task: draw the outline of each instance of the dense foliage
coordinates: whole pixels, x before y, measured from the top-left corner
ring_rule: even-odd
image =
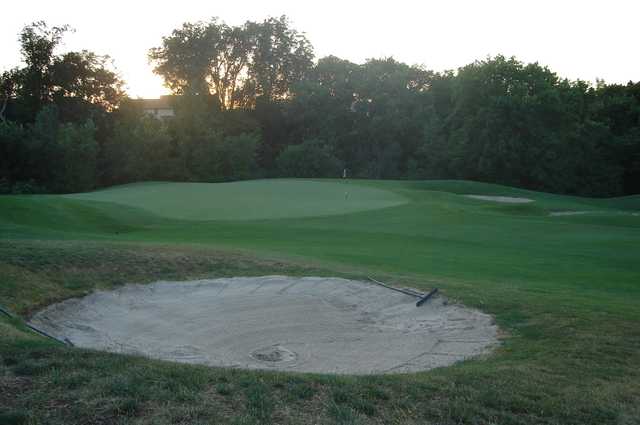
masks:
[[[49,28],[42,22],[27,26],[20,35],[25,66],[0,73],[0,191],[72,191],[141,180],[221,181],[264,176],[339,177],[346,167],[349,176],[367,178],[454,178],[486,181],[551,192],[604,196],[640,193],[640,83],[592,85],[560,78],[546,67],[499,56],[475,62],[452,72],[438,73],[383,57],[359,65],[330,55],[313,63],[313,50],[308,40],[282,17],[232,27],[218,20],[184,24],[162,40],[161,46],[150,50],[149,58],[172,92],[175,117],[158,121],[124,98],[121,79],[109,67],[108,58],[86,51],[54,54],[67,27]]]
[[[312,66],[313,53],[312,48],[305,36],[290,28],[284,16],[279,19],[270,18],[260,23],[247,21],[243,26],[231,27],[214,19],[209,22],[186,23],[163,40],[161,47],[151,49],[149,57],[156,65],[155,71],[164,77],[167,85],[176,93],[215,95],[222,110],[237,107],[251,108],[255,106],[257,98],[273,101],[285,98],[289,95],[291,85],[301,79]]]

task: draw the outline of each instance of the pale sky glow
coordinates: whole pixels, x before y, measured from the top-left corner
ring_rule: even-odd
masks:
[[[166,92],[159,77],[155,76],[147,60],[148,49],[160,45],[162,37],[184,22],[206,20],[216,15],[231,25],[286,14],[295,28],[306,33],[315,49],[316,58],[331,54],[359,63],[370,57],[393,56],[398,60],[412,64],[420,64],[437,71],[453,69],[494,54],[514,55],[524,62],[536,61],[548,66],[562,77],[592,81],[599,77],[612,84],[640,80],[640,55],[637,50],[640,40],[640,0],[579,1],[565,0],[510,1],[506,0],[432,1],[341,1],[327,0],[308,2],[291,0],[197,1],[190,0],[168,1],[77,1],[6,1],[2,8],[3,19],[0,28],[0,71],[18,65],[20,59],[18,33],[24,25],[37,20],[44,20],[50,25],[70,24],[77,32],[67,35],[61,51],[86,49],[111,56],[132,97],[156,97]]]

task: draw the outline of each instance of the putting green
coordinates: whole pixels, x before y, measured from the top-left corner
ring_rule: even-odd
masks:
[[[140,208],[164,217],[187,220],[249,220],[336,215],[354,212],[384,208],[403,204],[408,201],[400,195],[391,191],[339,181],[323,181],[278,179],[225,183],[174,183],[158,182],[127,185],[94,192],[66,195],[67,198],[109,202]]]

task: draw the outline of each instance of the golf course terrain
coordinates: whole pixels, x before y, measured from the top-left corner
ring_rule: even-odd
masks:
[[[640,416],[640,196],[602,199],[571,197],[466,181],[407,181],[274,179],[226,183],[139,183],[71,195],[0,195],[0,305],[14,316],[0,314],[0,424],[302,424],[639,424]],[[191,365],[71,347],[33,333],[24,324],[38,311],[56,302],[132,283],[265,275],[337,277],[364,281],[369,276],[391,284],[427,292],[435,288],[452,303],[460,303],[492,316],[500,330],[500,344],[489,354],[425,372],[360,376],[281,372]]]

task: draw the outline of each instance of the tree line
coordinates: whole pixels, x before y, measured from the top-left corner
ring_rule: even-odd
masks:
[[[0,73],[0,193],[71,192],[143,180],[222,181],[261,177],[339,177],[346,168],[350,177],[389,179],[469,179],[559,193],[595,196],[610,196],[640,193],[640,83],[617,84],[589,83],[564,79],[538,63],[525,64],[516,59],[495,55],[452,71],[436,72],[389,58],[371,59],[360,65],[331,55],[315,60],[312,46],[304,34],[292,28],[285,16],[231,27],[220,20],[184,24],[162,39],[160,45],[149,51],[149,61],[171,91],[175,117],[160,120],[148,115],[126,96],[124,85],[108,58],[89,51],[58,53],[59,44],[69,27],[49,27],[41,21],[25,27],[19,36],[24,65]]]

